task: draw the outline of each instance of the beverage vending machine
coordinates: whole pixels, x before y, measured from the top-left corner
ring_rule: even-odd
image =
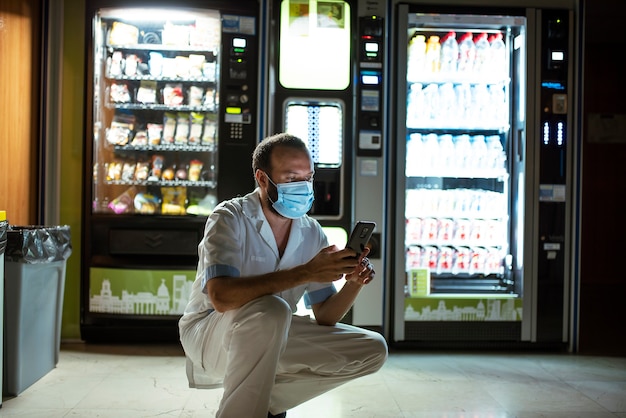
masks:
[[[399,344],[463,347],[492,345],[499,346],[534,344],[562,346],[569,342],[572,216],[573,210],[572,163],[575,150],[576,92],[575,72],[577,56],[574,47],[576,20],[573,5],[563,1],[548,8],[511,7],[501,8],[487,4],[465,7],[393,2],[392,47],[392,118],[393,157],[389,160],[390,176],[388,202],[392,202],[389,218],[394,237],[389,273],[394,283],[390,295],[389,339]]]
[[[381,272],[384,264],[381,242],[384,236],[383,221],[384,158],[386,146],[385,120],[386,104],[386,19],[387,3],[383,0],[326,0],[284,0],[268,3],[270,20],[273,24],[270,28],[267,54],[268,58],[268,134],[283,131],[294,134],[306,142],[313,157],[315,173],[314,180],[315,199],[310,215],[319,221],[327,234],[331,243],[343,248],[353,225],[360,220],[374,221],[378,225],[369,244],[371,250],[369,257]],[[344,321],[382,330],[383,320],[384,275],[380,274],[377,280],[365,287]]]
[[[103,0],[87,2],[87,29],[84,170],[85,178],[82,235],[81,337],[85,340],[178,340],[177,322],[186,305],[197,262],[197,249],[207,217],[219,201],[250,191],[254,186],[250,166],[251,153],[259,140],[261,128],[259,82],[260,17],[261,7],[257,1],[204,1],[186,0],[178,2],[132,0],[128,1]]]

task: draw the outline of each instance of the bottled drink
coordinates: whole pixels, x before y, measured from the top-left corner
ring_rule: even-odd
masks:
[[[448,123],[455,126],[457,122],[456,115],[458,106],[453,84],[451,83],[445,83],[439,86],[439,111],[435,114],[436,118],[435,123]]]
[[[419,125],[419,121],[426,117],[425,101],[424,94],[421,83],[415,83],[411,85],[410,90],[407,101],[407,127],[415,127]]]
[[[470,137],[468,134],[463,134],[456,137],[454,142],[455,152],[455,167],[461,169],[466,169],[469,165],[468,163],[470,159],[472,150],[471,146]]]
[[[503,40],[502,33],[496,33],[489,38],[490,48],[490,64],[491,70],[494,75],[499,77],[503,77],[506,73],[506,48]]]
[[[467,126],[469,117],[470,117],[472,104],[471,89],[470,85],[466,83],[455,85],[455,92],[457,113],[455,116],[459,126]]]
[[[472,164],[473,168],[479,169],[483,169],[486,163],[487,153],[487,148],[484,135],[475,135],[472,139]]]
[[[440,58],[441,52],[440,37],[435,35],[429,36],[428,42],[426,46],[426,71],[429,73],[438,73],[440,70]]]
[[[423,139],[423,146],[422,150],[427,157],[424,161],[424,168],[431,169],[435,167],[435,160],[439,153],[439,145],[438,138],[437,134],[432,133],[428,134]]]
[[[406,156],[406,164],[405,173],[407,177],[415,176],[419,175],[419,170],[423,168],[426,155],[424,151],[424,147],[421,133],[414,133],[411,134],[407,143]]]
[[[486,138],[487,148],[487,152],[488,156],[487,161],[489,162],[490,168],[497,169],[501,169],[505,168],[506,156],[503,149],[502,144],[498,135],[492,135]]]
[[[473,41],[473,34],[470,32],[468,32],[461,36],[458,44],[459,52],[458,64],[457,69],[458,72],[468,73],[472,71],[473,69],[476,53],[476,49],[475,45]]]
[[[438,158],[439,164],[436,166],[440,169],[449,170],[456,167],[453,166],[455,161],[454,157],[455,149],[451,134],[444,134],[439,137],[439,149]]]
[[[478,74],[484,75],[489,69],[490,59],[490,45],[488,41],[488,37],[486,33],[480,33],[476,38],[474,42],[476,50],[476,56],[474,66],[474,72]]]
[[[441,40],[441,72],[448,73],[453,73],[457,71],[457,66],[459,50],[455,32],[451,31],[446,34]]]
[[[424,99],[425,119],[432,123],[438,119],[439,103],[440,102],[439,87],[437,84],[431,83],[426,86],[423,90],[424,94]]]
[[[409,80],[415,80],[424,71],[426,55],[426,43],[424,35],[416,35],[410,40],[408,50],[408,62],[407,75]]]

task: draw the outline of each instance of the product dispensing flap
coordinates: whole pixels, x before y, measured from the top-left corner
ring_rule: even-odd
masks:
[[[6,247],[5,260],[30,264],[44,263],[65,260],[71,255],[72,250],[70,228],[68,225],[51,227],[27,226],[16,226],[10,225],[7,231],[7,242]]]
[[[6,221],[0,221],[0,256],[4,254],[6,246],[7,240],[7,234],[8,222]]]

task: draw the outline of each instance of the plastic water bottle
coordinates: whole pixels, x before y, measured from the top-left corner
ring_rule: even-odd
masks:
[[[417,176],[424,167],[424,162],[427,157],[424,151],[424,145],[422,139],[422,135],[418,133],[411,134],[407,143],[406,156],[406,162],[405,173],[407,177]]]
[[[467,133],[454,137],[455,155],[455,166],[460,169],[464,169],[468,168],[471,154],[472,150],[471,146],[470,137]]]
[[[499,84],[489,85],[489,108],[485,110],[488,114],[486,116],[494,126],[502,126],[508,122],[508,110],[504,86]]]
[[[506,53],[506,47],[503,38],[502,33],[496,33],[489,38],[490,48],[490,64],[491,70],[494,75],[498,77],[504,77],[507,72],[507,68],[506,64],[507,60]]]
[[[453,83],[445,83],[439,86],[439,111],[436,115],[437,120],[434,122],[443,123],[447,123],[455,127],[458,122],[459,121],[455,119],[457,111],[457,102]]]
[[[487,160],[490,164],[491,168],[498,170],[505,168],[506,156],[504,152],[502,144],[498,135],[492,135],[486,138],[487,146],[487,153],[488,157]]]
[[[418,78],[420,74],[422,74],[425,68],[426,50],[426,41],[424,35],[416,35],[410,40],[408,50],[408,62],[407,75],[409,80],[414,80]]]
[[[454,157],[455,149],[453,141],[453,138],[451,134],[444,134],[439,137],[439,151],[440,165],[437,166],[441,169],[449,170],[455,168],[454,165],[455,162]]]
[[[425,118],[428,122],[433,123],[439,118],[438,112],[440,107],[439,85],[432,83],[426,86],[423,90],[424,96],[424,100]]]
[[[475,135],[472,139],[472,160],[471,158],[473,168],[479,169],[483,169],[486,163],[487,153],[487,148],[484,135]]]
[[[455,84],[455,92],[457,113],[455,117],[458,122],[459,127],[468,126],[469,119],[471,114],[472,99],[471,94],[471,86],[467,83],[460,84]]]
[[[488,35],[485,33],[480,33],[476,38],[474,42],[476,49],[476,55],[474,67],[474,72],[478,74],[484,75],[489,70],[490,58],[491,49],[490,51],[490,45],[488,41]]]
[[[440,36],[433,35],[429,37],[426,47],[426,69],[427,73],[438,73],[440,70],[441,48],[440,41]]]
[[[456,40],[456,33],[452,31],[446,34],[441,40],[441,72],[446,73],[454,73],[457,71],[457,67],[459,50],[458,44]]]
[[[432,133],[428,134],[423,139],[423,151],[426,156],[424,163],[424,168],[432,169],[435,165],[435,160],[439,152],[439,147],[438,138],[437,134]]]
[[[470,73],[473,69],[476,53],[476,49],[475,45],[473,41],[473,35],[470,31],[461,36],[458,43],[459,52],[457,70],[459,72],[466,73]]]
[[[424,119],[426,115],[424,92],[421,83],[413,83],[410,88],[408,97],[407,110],[407,127],[416,127],[419,125],[419,121]]]

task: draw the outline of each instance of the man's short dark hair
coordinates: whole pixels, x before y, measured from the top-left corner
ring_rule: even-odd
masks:
[[[279,133],[266,138],[258,144],[253,153],[252,160],[253,176],[257,169],[259,169],[267,173],[271,172],[271,158],[272,150],[277,146],[283,146],[292,148],[302,150],[309,154],[309,151],[304,141],[293,135],[286,133]]]

